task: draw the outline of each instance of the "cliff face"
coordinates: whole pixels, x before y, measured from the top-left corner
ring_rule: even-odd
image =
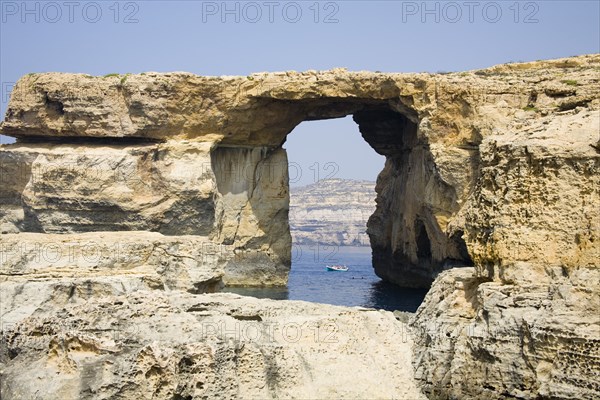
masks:
[[[437,280],[414,321],[416,377],[430,395],[442,397],[598,397],[599,320],[588,317],[598,308],[600,220],[599,54],[566,59],[497,66],[486,70],[447,74],[386,74],[340,70],[256,74],[246,77],[201,77],[186,73],[136,75],[104,78],[70,74],[36,74],[23,77],[15,87],[0,133],[17,137],[18,143],[0,147],[2,185],[0,221],[3,258],[1,276],[2,310],[18,327],[37,310],[14,299],[26,292],[38,296],[31,302],[51,308],[78,292],[109,296],[141,290],[184,290],[194,293],[211,290],[222,284],[285,284],[290,264],[291,237],[288,226],[289,195],[286,153],[281,147],[287,134],[301,121],[353,115],[366,142],[387,160],[376,186],[376,208],[367,225],[377,275],[404,286],[428,286],[439,273],[456,265],[475,268],[448,270]]]
[[[103,247],[89,235],[83,240],[83,233],[104,233],[107,238],[116,238],[110,246],[116,249],[136,246],[137,238],[151,233],[152,240],[167,243],[178,237],[188,242],[193,254],[201,255],[200,259],[216,257],[221,262],[208,266],[215,271],[210,280],[228,284],[281,285],[286,284],[290,261],[290,239],[287,216],[288,198],[286,169],[269,167],[270,163],[287,166],[285,151],[260,147],[251,149],[226,147],[215,149],[212,143],[171,142],[165,143],[18,143],[0,148],[0,160],[4,184],[2,188],[0,222],[3,243],[18,243],[23,241],[25,232],[31,245],[7,249],[5,255],[35,265],[38,258],[49,258],[52,262],[67,263],[72,261],[69,253],[60,250],[56,256],[49,256],[33,244],[48,240],[47,234],[60,234],[72,241],[90,244],[83,247]],[[140,259],[145,264],[165,263],[171,254],[164,252],[165,258]],[[204,285],[193,280],[192,285]],[[76,253],[84,252],[73,246]]]
[[[366,233],[366,224],[369,217],[375,211],[375,182],[340,179],[326,179],[304,187],[290,188],[290,202],[289,217],[292,239],[295,244],[313,246],[319,245],[330,246],[369,246],[369,239]]]
[[[448,271],[438,278],[412,323],[416,331],[417,343],[414,361],[418,376],[431,398],[457,397],[494,398],[500,396],[522,398],[567,398],[596,399],[600,393],[600,271],[599,267],[600,253],[600,158],[597,144],[600,134],[600,117],[598,112],[580,109],[555,116],[548,115],[532,120],[517,120],[524,132],[487,137],[482,144],[480,177],[464,214],[469,249],[475,263],[474,269]]]

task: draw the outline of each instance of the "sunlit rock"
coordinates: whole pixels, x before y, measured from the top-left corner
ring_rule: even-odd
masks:
[[[80,396],[111,396],[122,387],[137,399],[151,392],[172,397],[210,395],[224,387],[232,394],[245,383],[221,379],[239,367],[224,367],[222,378],[197,377],[174,367],[187,348],[151,345],[154,336],[147,332],[133,341],[133,353],[76,329],[69,341],[53,328],[64,304],[84,299],[97,308],[105,296],[107,314],[118,324],[131,316],[114,308],[120,305],[116,297],[151,290],[160,298],[213,290],[220,285],[285,285],[291,262],[287,157],[282,147],[288,133],[302,121],[353,116],[366,142],[387,161],[376,183],[376,208],[367,225],[377,275],[402,286],[427,287],[440,275],[413,321],[415,378],[429,396],[444,398],[597,398],[600,391],[598,360],[600,329],[598,318],[600,221],[599,54],[556,60],[502,65],[479,71],[443,74],[388,74],[342,70],[253,74],[247,77],[203,77],[185,73],[153,73],[101,78],[78,74],[31,74],[21,78],[14,88],[0,134],[17,137],[17,144],[0,146],[0,247],[4,261],[0,283],[2,314],[18,325],[15,331],[4,330],[1,351],[3,395],[27,399],[38,386],[48,388],[56,398],[67,398],[77,390]],[[356,374],[348,374],[348,386],[311,381],[299,392],[309,397],[401,397],[410,393],[394,385],[411,380],[374,370],[379,384],[363,386]],[[259,342],[255,358],[270,378],[249,378],[257,396],[283,397],[299,384],[286,376],[273,377],[273,357],[280,362],[312,352],[311,347],[277,350]],[[38,265],[31,250],[13,253],[22,236],[24,242],[72,243],[76,256],[68,263],[46,261]],[[82,254],[94,239],[103,250],[122,235],[140,247],[119,264],[112,253],[95,264]],[[348,348],[347,366],[378,366],[379,359],[367,362],[373,353],[358,346]],[[323,372],[310,364],[327,362],[319,357],[289,364],[297,377]],[[133,374],[112,379],[114,360],[97,359],[88,352],[118,354],[118,363]],[[191,351],[222,362],[221,354],[233,350],[219,343],[207,350]],[[277,304],[290,316],[307,310],[290,303]],[[374,318],[355,332],[376,332],[381,321]],[[391,354],[397,349],[379,345],[389,339],[378,336],[373,348]],[[198,344],[193,333],[177,330],[177,339]],[[50,330],[42,335],[36,319],[47,316]],[[198,238],[210,248],[190,251]],[[43,335],[39,349],[27,338]],[[194,326],[198,319],[187,311],[184,319]],[[170,310],[156,324],[169,324]],[[61,382],[49,365],[66,375]],[[85,308],[63,311],[69,313],[93,312]],[[247,299],[235,303],[243,311]]]

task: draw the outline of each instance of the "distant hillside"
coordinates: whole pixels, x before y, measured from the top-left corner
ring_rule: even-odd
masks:
[[[366,231],[366,222],[375,209],[375,182],[338,179],[328,179],[306,186],[291,188],[290,215],[289,213],[291,233],[295,244],[312,245],[316,244],[329,245],[369,246],[369,240]]]

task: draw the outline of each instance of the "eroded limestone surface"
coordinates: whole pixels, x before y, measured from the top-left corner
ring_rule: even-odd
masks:
[[[464,214],[469,250],[476,265],[473,269],[447,271],[437,279],[412,323],[416,331],[415,364],[417,376],[431,398],[494,398],[503,397],[526,398],[567,398],[596,399],[600,394],[600,242],[600,159],[597,144],[600,134],[600,113],[581,109],[558,116],[547,116],[523,123],[523,132],[489,136],[482,142],[480,177]]]
[[[404,324],[396,320],[391,312],[331,306],[302,302],[263,300],[229,294],[192,295],[181,292],[140,291],[125,295],[85,299],[75,295],[71,300],[45,312],[40,311],[3,329],[3,345],[0,349],[0,366],[2,370],[2,396],[8,399],[32,399],[42,393],[44,399],[199,399],[208,398],[231,399],[271,399],[292,398],[315,399],[387,399],[391,398],[424,399],[416,385],[410,363],[412,343]]]
[[[365,141],[387,160],[376,184],[376,210],[367,223],[376,274],[404,286],[427,287],[444,269],[474,265],[442,274],[412,323],[415,330],[414,364],[420,384],[430,396],[475,398],[530,397],[599,398],[598,321],[600,220],[600,54],[556,60],[502,65],[484,70],[445,74],[388,74],[339,70],[253,74],[247,77],[203,77],[185,73],[127,75],[101,78],[78,74],[30,74],[18,80],[0,133],[17,137],[17,143],[0,147],[0,244],[7,263],[1,274],[2,305],[10,305],[1,315],[17,322],[36,313],[56,313],[62,301],[83,292],[92,303],[99,297],[153,290],[200,292],[225,284],[278,285],[286,283],[291,260],[288,218],[289,197],[287,157],[282,147],[287,135],[303,120],[335,118],[352,114]],[[118,235],[130,236],[147,258],[118,265],[109,256],[96,265],[80,255],[68,263],[38,262],[38,250],[14,250],[14,243],[69,241],[77,249],[89,248],[90,235],[98,235],[102,249]],[[36,354],[30,346],[2,357],[7,372],[26,357],[47,357],[51,337]],[[212,259],[201,250],[189,260],[180,259],[197,239],[223,250]],[[11,371],[9,382],[18,382],[19,376]],[[477,336],[463,333],[469,326]]]
[[[202,237],[196,250],[189,253],[201,260],[215,252],[232,261],[223,263],[223,281],[228,284],[281,285],[286,284],[290,263],[290,238],[287,215],[289,196],[287,189],[287,161],[285,151],[266,148],[214,148],[214,143],[169,141],[164,143],[101,144],[97,143],[18,143],[0,147],[0,166],[3,184],[0,199],[2,207],[0,214],[1,243],[8,247],[13,237],[9,234],[28,233],[26,241],[46,243],[61,237],[50,234],[66,235],[85,246],[86,240],[94,245],[96,235],[114,238],[115,244],[128,245],[128,238],[142,237],[150,244],[157,233],[165,236],[165,243],[176,237],[187,238]],[[2,250],[12,257],[15,249],[11,248]],[[33,252],[34,246],[24,251]]]
[[[479,229],[468,230],[468,211],[480,208],[477,185],[485,163],[494,153],[493,141],[510,143],[515,138],[527,149],[529,140],[538,141],[534,132],[548,129],[559,137],[557,145],[574,130],[587,133],[577,139],[581,146],[597,145],[596,128],[598,104],[598,55],[557,60],[504,65],[480,71],[446,74],[388,74],[339,70],[253,74],[247,77],[202,77],[185,73],[127,75],[101,78],[80,74],[30,74],[19,80],[13,92],[1,133],[18,137],[21,144],[2,148],[4,175],[11,176],[11,163],[20,168],[19,178],[6,189],[9,203],[2,214],[3,226],[20,231],[150,230],[168,234],[207,234],[220,243],[233,242],[244,250],[255,249],[268,255],[272,267],[285,272],[289,267],[289,236],[287,232],[287,162],[280,144],[300,121],[353,115],[366,141],[388,160],[378,182],[377,210],[368,224],[375,269],[381,277],[405,286],[428,286],[440,271],[453,265],[468,265],[473,261],[467,246],[478,246]],[[29,164],[32,171],[49,169],[46,164],[75,162],[113,170],[131,179],[124,183],[109,174],[81,179],[81,171],[70,171],[77,183],[72,194],[56,187],[69,181],[55,176],[50,184],[26,177]],[[97,201],[76,199],[78,189],[97,196]],[[248,280],[238,274],[236,281],[251,283],[256,271],[249,271]],[[276,282],[286,281],[282,272]]]
[[[447,270],[437,279],[417,313],[411,321],[415,343],[413,358],[416,377],[427,397],[437,399],[458,398],[477,399],[520,398],[597,399],[600,392],[600,322],[598,316],[600,305],[600,274],[598,269],[581,268],[568,275],[554,276],[550,284],[531,282],[511,284],[499,281],[485,281],[474,276],[472,268]]]

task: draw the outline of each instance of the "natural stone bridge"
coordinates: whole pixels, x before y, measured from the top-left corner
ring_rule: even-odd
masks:
[[[77,233],[95,231],[149,231],[169,235],[206,235],[211,242],[230,246],[242,255],[224,267],[227,284],[284,284],[289,270],[291,241],[288,231],[288,187],[286,150],[280,148],[293,128],[302,121],[341,117],[352,114],[368,144],[388,159],[380,179],[377,211],[369,223],[376,271],[383,278],[407,286],[428,286],[444,265],[471,262],[463,238],[464,224],[453,223],[473,186],[482,132],[472,117],[477,100],[466,94],[461,84],[435,76],[363,73],[338,70],[323,72],[260,74],[244,77],[205,78],[183,73],[138,75],[101,78],[79,75],[49,74],[24,76],[16,88],[1,132],[19,138],[19,144],[8,152],[17,165],[32,170],[11,187],[17,206],[11,217],[12,231],[56,233]]]
[[[389,74],[340,70],[254,74],[246,77],[203,77],[185,73],[127,75],[100,77],[77,74],[31,74],[18,80],[0,133],[18,138],[17,143],[0,148],[3,184],[0,217],[3,251],[2,296],[16,307],[3,313],[5,319],[18,321],[23,315],[18,299],[30,296],[41,306],[66,282],[86,282],[92,292],[134,291],[140,288],[209,291],[220,285],[285,285],[290,265],[291,240],[288,224],[289,191],[286,153],[282,146],[290,132],[302,121],[353,116],[365,141],[387,160],[377,182],[377,210],[368,223],[375,270],[381,278],[406,286],[428,286],[442,270],[473,264],[475,268],[450,270],[438,280],[413,324],[418,328],[416,374],[429,394],[450,395],[564,396],[573,392],[590,399],[599,389],[598,322],[589,320],[587,312],[598,309],[599,177],[599,137],[598,55],[559,60],[499,66],[485,70],[450,74]],[[433,340],[441,326],[448,334]],[[533,354],[522,356],[526,344]],[[521,339],[506,342],[503,335]],[[490,361],[500,367],[488,371]]]

